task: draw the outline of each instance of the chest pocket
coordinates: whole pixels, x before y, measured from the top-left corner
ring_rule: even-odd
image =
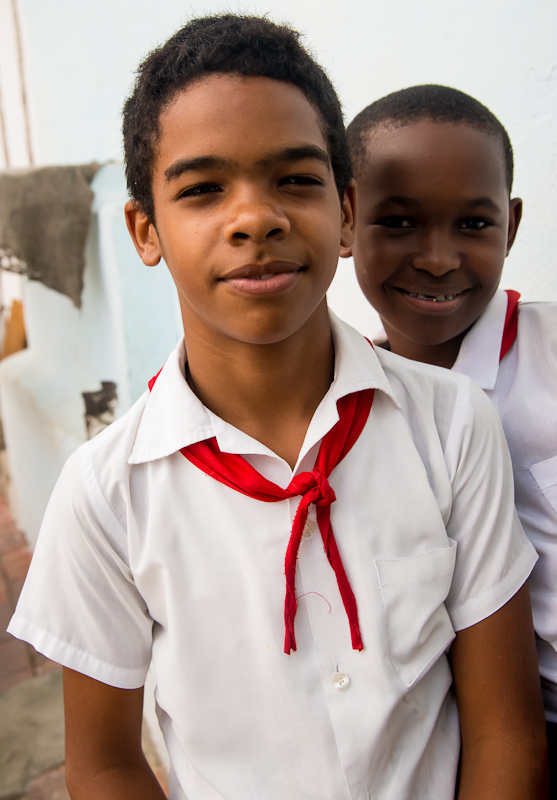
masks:
[[[380,583],[385,615],[389,654],[393,669],[409,688],[448,647],[454,638],[455,634],[444,602],[450,591],[455,564],[457,544],[454,540],[448,539],[449,547],[416,555],[394,559],[377,559],[375,563]]]
[[[529,468],[531,473],[543,494],[554,510],[557,514],[557,455],[546,460],[533,465]]]

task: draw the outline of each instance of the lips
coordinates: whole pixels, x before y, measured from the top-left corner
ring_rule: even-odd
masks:
[[[230,272],[220,280],[227,286],[244,295],[258,296],[278,294],[291,288],[299,279],[304,270],[300,265],[293,262],[281,261],[274,261],[263,264],[253,264],[245,265]]]
[[[268,280],[280,273],[281,274],[297,272],[303,268],[300,265],[293,262],[277,260],[263,264],[247,264],[233,270],[225,275],[221,280],[249,279],[256,280]]]

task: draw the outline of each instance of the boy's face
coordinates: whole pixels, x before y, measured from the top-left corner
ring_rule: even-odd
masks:
[[[262,345],[280,341],[298,332],[316,315],[324,326],[326,318],[325,294],[333,277],[341,248],[352,243],[351,189],[341,207],[317,113],[296,86],[265,78],[242,78],[236,75],[215,75],[204,78],[181,92],[161,116],[158,151],[153,173],[153,193],[157,228],[130,202],[126,208],[128,226],[144,264],[153,265],[164,257],[177,287],[186,334],[210,344],[222,344],[222,336]]]
[[[497,289],[504,261],[514,240],[521,213],[521,201],[508,199],[501,144],[498,140],[466,124],[440,123],[424,120],[399,127],[381,126],[371,133],[368,143],[366,163],[357,179],[358,213],[355,244],[352,248],[358,278],[365,295],[381,316],[393,351],[416,359],[452,367],[464,334],[480,315]]]

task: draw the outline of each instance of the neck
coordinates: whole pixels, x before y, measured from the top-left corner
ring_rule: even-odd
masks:
[[[334,370],[334,351],[327,309],[324,305],[324,313],[316,313],[304,330],[283,341],[261,345],[243,342],[224,337],[219,341],[208,342],[194,335],[186,335],[189,385],[206,407],[223,419],[267,446],[293,468],[297,461],[311,418],[330,386]]]
[[[407,339],[389,326],[384,325],[391,351],[406,358],[451,369],[456,361],[465,332],[457,337],[444,342],[432,344],[425,344]]]

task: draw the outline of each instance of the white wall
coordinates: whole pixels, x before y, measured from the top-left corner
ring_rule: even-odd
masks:
[[[470,93],[489,106],[507,127],[514,145],[516,160],[516,193],[525,199],[525,213],[518,239],[507,265],[503,285],[519,289],[526,298],[557,298],[557,273],[551,261],[557,245],[557,5],[554,0],[469,0],[465,3],[435,0],[266,0],[191,3],[175,0],[17,0],[22,30],[34,152],[37,164],[101,161],[120,157],[120,108],[133,80],[133,72],[144,53],[173,33],[189,16],[229,9],[251,13],[270,12],[272,19],[289,22],[307,35],[306,40],[335,81],[349,121],[366,104],[392,90],[423,82],[446,83]],[[350,262],[342,262],[330,296],[333,307],[362,327],[369,326],[370,314],[352,278]]]

